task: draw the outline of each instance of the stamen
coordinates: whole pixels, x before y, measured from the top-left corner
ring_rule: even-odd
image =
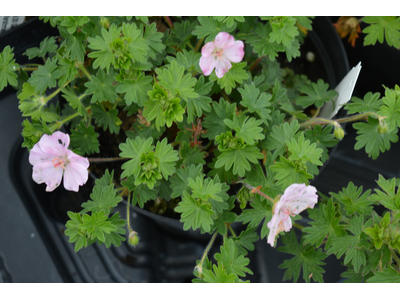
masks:
[[[60,166],[64,169],[65,169],[64,162],[62,159],[58,158],[55,158],[51,161],[53,162],[53,166],[57,169],[58,166]]]

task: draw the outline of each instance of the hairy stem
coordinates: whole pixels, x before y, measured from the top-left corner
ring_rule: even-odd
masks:
[[[171,20],[169,16],[164,16],[165,21],[166,21],[171,29],[174,28],[173,22]]]
[[[88,158],[89,162],[109,162],[114,161],[127,160],[130,158],[121,157],[118,157],[114,158]]]
[[[256,193],[260,195],[273,203],[274,203],[274,200],[270,197],[262,192],[256,187],[254,187],[249,184],[242,182],[243,185],[251,191],[251,193]]]

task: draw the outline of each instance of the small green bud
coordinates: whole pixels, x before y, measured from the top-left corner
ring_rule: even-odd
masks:
[[[384,134],[388,132],[388,127],[386,122],[382,119],[380,121],[377,129],[379,134]]]
[[[335,127],[334,132],[334,137],[339,140],[342,140],[344,136],[344,130],[339,126],[340,127]]]
[[[128,242],[131,246],[135,247],[139,242],[139,238],[137,234],[137,232],[133,231],[131,231],[129,235]]]
[[[110,22],[108,18],[102,17],[101,16],[100,25],[103,27],[107,29],[109,29],[110,25]]]

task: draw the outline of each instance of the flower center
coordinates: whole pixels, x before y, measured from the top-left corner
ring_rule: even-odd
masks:
[[[61,166],[65,171],[64,161],[62,159],[58,158],[55,158],[52,160],[54,168],[56,168],[57,170],[58,166]]]
[[[286,218],[282,221],[286,221],[289,217],[290,216],[294,217],[295,216],[294,212],[293,212],[286,208],[283,208],[282,210],[286,216]]]
[[[223,57],[223,49],[218,49],[219,50],[216,50],[215,54],[219,59],[222,55]]]

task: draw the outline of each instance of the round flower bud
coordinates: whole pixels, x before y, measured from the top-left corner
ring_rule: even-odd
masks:
[[[139,238],[137,234],[137,232],[133,231],[131,231],[129,235],[128,242],[131,246],[135,247],[139,242]]]
[[[384,134],[388,132],[388,128],[387,123],[382,120],[381,120],[380,124],[378,126],[377,130],[379,134]]]
[[[344,136],[344,130],[339,126],[340,127],[335,127],[334,132],[334,137],[339,140],[342,140]]]

